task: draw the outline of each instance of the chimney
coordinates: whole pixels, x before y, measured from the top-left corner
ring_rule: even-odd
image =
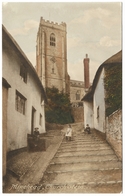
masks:
[[[86,54],[86,59],[85,57],[83,63],[84,61],[84,79],[85,89],[87,90],[88,89],[90,85],[89,80],[89,61],[88,54]]]

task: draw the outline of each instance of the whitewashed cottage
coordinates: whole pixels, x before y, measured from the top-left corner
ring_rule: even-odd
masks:
[[[100,132],[105,133],[106,113],[105,93],[106,93],[104,86],[105,68],[107,66],[112,66],[116,64],[122,65],[122,51],[121,51],[119,52],[108,59],[102,64],[101,64],[96,73],[91,87],[90,87],[88,91],[82,99],[83,102],[84,100],[84,125],[89,124],[91,128],[93,128],[100,131]]]
[[[3,176],[6,172],[6,156],[7,152],[16,150],[26,148],[27,144],[27,134],[32,134],[36,126],[38,127],[40,133],[46,133],[45,124],[45,118],[44,105],[46,101],[46,95],[43,88],[42,84],[37,74],[35,69],[22,50],[14,39],[9,33],[3,25],[2,27],[2,76],[3,86],[2,90],[3,96],[3,120],[2,118],[3,126]]]

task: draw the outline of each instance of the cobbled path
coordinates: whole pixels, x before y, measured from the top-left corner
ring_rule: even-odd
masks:
[[[87,134],[80,132],[76,132],[72,140],[66,142],[64,138],[57,152],[54,157],[51,161],[43,177],[40,182],[36,186],[40,188],[37,189],[37,193],[122,193],[122,165],[108,143],[93,132],[91,134]]]

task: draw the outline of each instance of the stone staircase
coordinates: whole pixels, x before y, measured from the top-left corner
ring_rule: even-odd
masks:
[[[36,192],[43,193],[118,193],[122,192],[122,165],[108,143],[92,131],[91,134],[86,134],[79,131],[74,134],[72,141],[65,141],[65,137],[63,140],[57,152],[54,157],[51,161],[44,175],[39,184],[40,189]]]

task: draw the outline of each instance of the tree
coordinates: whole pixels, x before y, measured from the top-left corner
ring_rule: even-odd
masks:
[[[48,100],[48,104],[45,108],[45,113],[46,121],[50,123],[54,123],[63,124],[71,123],[73,122],[73,118],[71,114],[71,106],[69,96],[68,94],[62,92],[58,92],[60,91],[56,88],[55,87],[51,88],[46,88],[46,92]]]
[[[104,81],[106,93],[106,101],[105,99],[107,107],[106,110],[106,116],[110,115],[113,112],[118,109],[121,109],[122,107],[122,65],[120,64],[116,64],[111,66],[106,66],[105,69],[105,76]]]

